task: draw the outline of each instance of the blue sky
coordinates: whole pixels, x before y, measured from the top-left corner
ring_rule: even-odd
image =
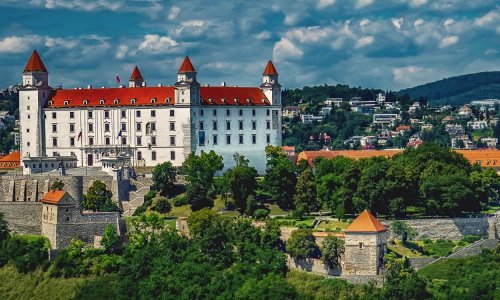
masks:
[[[176,78],[175,74],[184,56],[188,54],[197,69],[199,83],[216,85],[225,80],[229,85],[252,86],[260,84],[262,72],[268,59],[272,59],[280,74],[280,81],[285,89],[312,85],[344,83],[349,85],[396,90],[456,75],[484,71],[500,70],[500,4],[493,0],[309,0],[297,1],[285,0],[263,1],[234,0],[230,1],[87,0],[0,0],[0,17],[3,25],[0,29],[0,88],[20,81],[23,68],[34,48],[38,50],[50,74],[50,85],[55,86],[62,84],[66,89],[91,84],[95,86],[115,86],[115,73],[126,83],[136,63],[149,85],[173,84]]]

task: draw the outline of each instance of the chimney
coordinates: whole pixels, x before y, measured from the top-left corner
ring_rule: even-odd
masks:
[[[221,82],[221,87],[226,87],[226,82],[224,81]]]
[[[210,87],[210,84],[206,83],[208,84],[205,84],[206,87]]]
[[[92,89],[92,85],[89,84],[87,87],[88,89]]]
[[[163,86],[161,82],[160,84],[159,82],[158,87],[162,87]]]

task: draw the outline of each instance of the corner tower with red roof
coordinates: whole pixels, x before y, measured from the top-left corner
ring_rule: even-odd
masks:
[[[281,86],[278,81],[278,73],[274,65],[271,60],[269,60],[264,70],[263,75],[263,82],[260,87],[266,96],[270,101],[272,105],[281,105]]]
[[[129,80],[129,88],[144,87],[146,86],[146,84],[138,67],[136,65],[133,71]]]
[[[176,90],[175,95],[176,100],[176,105],[184,105],[199,104],[199,96],[200,98],[199,90],[200,84],[197,82],[196,77],[197,72],[196,71],[188,56],[186,56],[183,61],[177,73],[177,81],[174,85]]]
[[[384,256],[387,251],[386,236],[387,232],[387,228],[368,211],[364,210],[350,225],[344,232],[345,236],[345,261],[343,273],[350,275],[376,275],[380,274],[380,270],[384,264]]]

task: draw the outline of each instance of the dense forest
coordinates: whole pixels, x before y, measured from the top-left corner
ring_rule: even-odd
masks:
[[[500,94],[500,70],[493,72],[484,72],[464,75],[448,78],[411,88],[401,90],[397,94],[407,94],[412,98],[427,97],[430,103],[463,104],[475,100],[494,98],[498,98]]]

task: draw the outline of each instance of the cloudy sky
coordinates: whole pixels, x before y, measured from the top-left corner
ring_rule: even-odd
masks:
[[[197,70],[200,83],[218,84],[225,80],[230,85],[259,85],[266,60],[272,59],[280,74],[280,80],[285,89],[309,85],[345,83],[351,85],[396,90],[452,76],[482,71],[500,70],[500,3],[494,0],[297,0],[250,1],[246,0],[217,1],[105,0],[0,0],[0,17],[2,24],[0,31],[0,88],[20,81],[22,71],[33,49],[37,49],[50,73],[50,85],[56,86],[61,84],[65,87],[115,85],[115,74],[119,74],[122,82],[127,81],[133,68],[137,64],[149,85],[174,84],[176,72],[184,56],[189,55]]]

